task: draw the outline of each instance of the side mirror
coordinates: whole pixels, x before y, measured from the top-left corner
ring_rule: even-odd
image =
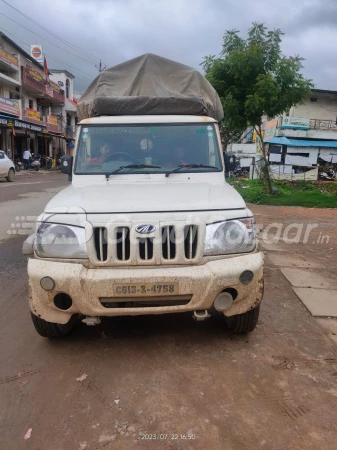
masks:
[[[227,172],[231,172],[235,170],[236,166],[236,157],[234,153],[230,152],[224,152],[225,171]]]
[[[73,156],[71,155],[63,155],[61,158],[61,173],[66,174],[69,176],[71,176],[72,172],[73,162]]]

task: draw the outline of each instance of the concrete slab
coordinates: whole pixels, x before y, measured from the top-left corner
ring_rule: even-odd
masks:
[[[328,336],[337,344],[337,319],[321,318],[317,318],[316,320],[325,331]]]
[[[291,284],[296,287],[301,287],[323,289],[337,289],[337,277],[331,274],[330,272],[322,270],[303,269],[295,268],[282,268],[281,271]],[[337,295],[337,291],[335,294]]]
[[[272,263],[277,266],[292,267],[315,268],[324,268],[324,265],[310,259],[310,260],[300,256],[295,256],[287,254],[275,253],[269,253],[268,256]]]
[[[335,290],[324,289],[302,288],[293,288],[294,291],[313,316],[330,317],[337,317],[337,291]]]

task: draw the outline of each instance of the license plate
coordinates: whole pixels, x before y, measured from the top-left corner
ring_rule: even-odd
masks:
[[[175,295],[179,294],[179,283],[134,283],[132,284],[118,284],[114,286],[113,292],[114,296],[119,297],[156,296]]]

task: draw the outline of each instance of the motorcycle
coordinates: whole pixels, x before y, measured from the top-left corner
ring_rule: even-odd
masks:
[[[335,172],[331,167],[327,172],[323,171],[319,174],[320,179],[325,180],[336,180],[336,176]]]
[[[234,171],[233,172],[234,177],[246,177],[249,173],[249,168],[245,167],[242,168],[239,163],[238,163]]]
[[[48,156],[46,162],[46,156],[44,155],[38,155],[38,156],[40,163],[41,167],[46,169],[50,169],[52,166],[52,162],[53,164],[52,158]]]
[[[17,158],[15,158],[14,161],[15,168],[16,172],[19,172],[21,170],[22,164],[21,160]]]
[[[38,156],[33,156],[31,162],[30,161],[30,165],[29,169],[36,170],[34,171],[39,171],[40,167],[40,161]]]

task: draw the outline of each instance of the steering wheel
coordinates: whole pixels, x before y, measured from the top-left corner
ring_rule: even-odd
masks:
[[[127,157],[126,161],[132,161],[133,163],[137,163],[137,161],[135,157],[129,153],[125,152],[115,152],[107,155],[104,160],[104,163],[111,161],[116,161],[121,160],[117,157],[120,156],[122,156]]]

